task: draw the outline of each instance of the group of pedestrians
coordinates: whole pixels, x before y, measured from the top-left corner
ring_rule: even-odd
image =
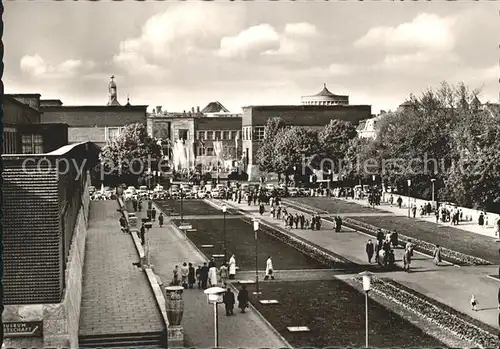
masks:
[[[244,313],[249,301],[248,292],[243,284],[236,298],[230,287],[227,287],[227,280],[234,280],[236,273],[236,262],[235,255],[232,255],[228,263],[223,262],[219,268],[214,258],[200,265],[195,270],[193,263],[187,262],[182,263],[182,266],[175,265],[173,272],[173,277],[170,286],[181,286],[187,289],[193,289],[196,283],[199,289],[204,290],[210,287],[220,287],[227,288],[223,296],[223,302],[225,305],[227,316],[234,315],[234,305],[238,299],[238,308]],[[266,268],[266,279],[268,276],[268,268]],[[271,268],[269,275],[272,275],[272,263]]]

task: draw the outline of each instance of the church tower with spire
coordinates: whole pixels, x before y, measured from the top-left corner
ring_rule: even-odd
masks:
[[[109,97],[108,101],[107,106],[121,106],[117,99],[117,87],[115,82],[114,81],[114,75],[112,75],[108,86],[109,93]]]

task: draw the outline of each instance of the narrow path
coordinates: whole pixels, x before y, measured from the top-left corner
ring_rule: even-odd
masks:
[[[79,336],[111,334],[160,332],[164,330],[162,319],[146,277],[142,270],[133,265],[138,259],[134,245],[130,236],[121,232],[119,226],[119,216],[116,200],[90,201],[89,224],[83,272],[83,284],[79,330]]]

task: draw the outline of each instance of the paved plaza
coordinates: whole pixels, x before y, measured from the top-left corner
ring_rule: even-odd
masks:
[[[191,262],[195,266],[203,263],[207,259],[178,231],[167,221],[163,228],[159,228],[158,222],[153,222],[153,228],[149,230],[151,250],[151,259],[155,273],[159,275],[165,287],[172,281],[174,265],[181,266],[183,262]],[[230,348],[283,348],[289,345],[266,324],[263,319],[250,308],[244,315],[236,311],[234,317],[225,317],[223,304],[219,309],[219,346]],[[206,295],[199,289],[189,289],[184,291],[184,313],[182,321],[185,337],[185,347],[191,347],[206,348],[213,347],[214,341],[214,324],[213,307],[207,303]]]
[[[493,327],[497,327],[498,321],[498,315],[496,295],[498,291],[499,283],[487,277],[488,274],[495,274],[498,270],[498,266],[472,267],[458,267],[445,263],[441,266],[435,266],[430,256],[426,256],[416,252],[411,264],[412,270],[410,274],[403,271],[379,272],[378,276],[390,278],[440,302],[481,321]],[[341,233],[335,233],[332,223],[323,220],[322,229],[318,231],[297,229],[285,230],[290,234],[300,237],[346,258],[356,263],[368,265],[365,249],[366,241],[370,238],[373,242],[374,237],[343,227]],[[258,206],[248,206],[248,204],[238,204],[232,201],[224,201],[229,205],[245,212],[249,215],[258,217],[267,223],[278,229],[284,229],[282,222],[272,218],[268,212],[261,216],[258,212]],[[471,311],[469,301],[473,293],[480,302],[479,312]],[[395,252],[398,266],[402,266],[402,250],[398,248]],[[295,213],[294,209],[288,207],[288,212]]]
[[[83,286],[79,334],[80,336],[131,333],[145,333],[160,332],[164,330],[161,316],[144,272],[131,263],[139,261],[131,236],[120,231],[119,222],[118,203],[112,199],[105,201],[91,201],[90,205],[88,234],[86,243],[85,258],[83,273]]]

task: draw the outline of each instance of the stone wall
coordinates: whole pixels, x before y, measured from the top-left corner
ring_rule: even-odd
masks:
[[[5,306],[3,317],[3,322],[32,321],[43,321],[43,337],[29,337],[5,338],[5,348],[18,348],[22,347],[35,348],[49,347],[66,348],[78,348],[78,334],[82,286],[82,278],[85,250],[85,244],[87,233],[89,206],[89,199],[88,190],[85,190],[82,199],[82,206],[79,212],[65,274],[66,281],[63,302],[52,304],[20,305]],[[88,172],[86,182],[90,184]]]

